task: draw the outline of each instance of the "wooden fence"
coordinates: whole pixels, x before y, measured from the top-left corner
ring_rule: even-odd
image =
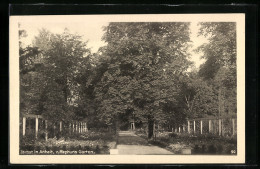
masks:
[[[237,131],[237,119],[235,118],[217,118],[219,119],[213,118],[202,118],[200,119],[188,119],[186,123],[186,124],[179,125],[175,127],[174,132],[179,133],[188,133],[193,135],[200,134],[212,134],[222,136],[232,136],[236,135]]]
[[[57,122],[49,121],[45,119],[40,115],[36,115],[28,114],[27,115],[23,115],[21,125],[22,134],[23,138],[25,136],[33,133],[35,138],[38,138],[40,130],[41,131],[43,131],[46,140],[48,139],[48,135],[50,130],[54,131],[53,132],[53,138],[58,132],[61,133],[68,133],[66,134],[80,133],[87,132],[88,130],[86,121],[68,121],[70,122],[61,121]],[[52,127],[51,129],[49,128]]]

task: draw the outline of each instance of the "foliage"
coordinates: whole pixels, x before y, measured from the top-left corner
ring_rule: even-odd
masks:
[[[136,120],[152,122],[156,120],[160,122],[166,121],[167,115],[162,110],[162,105],[176,101],[174,97],[178,89],[176,81],[179,74],[187,69],[189,64],[186,51],[189,46],[189,23],[111,23],[105,28],[106,32],[103,38],[108,45],[103,50],[103,55],[107,56],[109,64],[100,81],[95,90],[96,101],[99,103],[98,114],[105,123],[109,125],[118,120],[118,114],[125,114],[130,111],[135,116]]]
[[[79,89],[82,84],[79,80],[82,75],[83,70],[87,69],[86,63],[90,53],[89,49],[86,48],[86,43],[82,41],[80,36],[69,33],[69,32],[66,28],[63,34],[53,34],[43,28],[33,41],[33,47],[28,47],[24,49],[20,48],[20,71],[22,75],[21,78],[21,99],[24,100],[20,104],[27,108],[32,107],[34,102],[38,106],[30,111],[31,114],[43,114],[47,119],[58,120],[64,120],[73,118],[75,109],[78,105],[77,101],[79,94]],[[26,96],[27,96],[33,101],[29,101]]]
[[[200,31],[198,35],[208,37],[209,42],[198,47],[197,51],[200,51],[204,53],[203,57],[207,61],[200,67],[199,74],[203,79],[211,92],[210,93],[214,94],[209,98],[215,98],[210,107],[215,110],[211,112],[218,112],[218,115],[224,116],[227,114],[236,113],[236,64],[236,59],[237,55],[236,50],[236,24],[231,22],[204,22],[200,24]],[[200,109],[202,111],[208,108],[202,105]],[[209,92],[207,92],[202,96],[208,97]]]

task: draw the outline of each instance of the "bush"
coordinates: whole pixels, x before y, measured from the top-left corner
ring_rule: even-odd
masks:
[[[174,138],[178,137],[178,134],[174,133],[170,133],[169,136],[170,138]]]
[[[216,154],[217,150],[216,152],[216,147],[212,144],[208,146],[208,153],[211,154]]]

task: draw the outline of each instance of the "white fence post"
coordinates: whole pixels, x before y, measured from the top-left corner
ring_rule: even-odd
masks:
[[[48,126],[48,122],[49,121],[45,120],[45,131],[46,129],[45,134],[45,139],[47,142],[48,138],[48,131],[47,130]]]
[[[209,133],[211,133],[211,123],[212,123],[210,119],[209,121]]]
[[[196,124],[195,123],[196,123],[194,119],[194,133],[195,135],[196,130]]]
[[[23,136],[25,136],[26,130],[26,117],[23,117]]]
[[[235,119],[232,119],[232,135],[235,135]]]
[[[203,121],[201,119],[200,123],[201,135],[203,132]]]
[[[187,128],[189,134],[190,132],[190,121],[188,119],[188,125]]]
[[[35,120],[35,138],[37,138],[38,134],[38,117],[36,117]]]
[[[60,132],[62,132],[62,121],[60,121]]]
[[[221,135],[221,128],[222,130],[221,125],[221,119],[219,119],[219,135]]]

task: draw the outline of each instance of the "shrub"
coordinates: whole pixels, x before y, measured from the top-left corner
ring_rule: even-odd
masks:
[[[175,138],[179,136],[175,133],[170,133],[169,136],[171,138]]]
[[[211,154],[216,154],[216,147],[212,144],[208,146],[208,153]]]

